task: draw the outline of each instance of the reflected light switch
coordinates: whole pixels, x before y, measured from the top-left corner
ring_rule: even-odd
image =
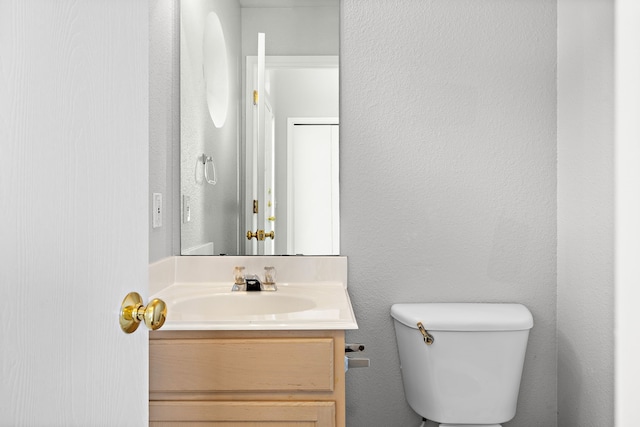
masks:
[[[153,193],[153,198],[152,207],[153,211],[152,216],[152,228],[158,228],[162,226],[162,193]]]
[[[183,223],[187,223],[191,221],[190,214],[190,196],[183,196]]]

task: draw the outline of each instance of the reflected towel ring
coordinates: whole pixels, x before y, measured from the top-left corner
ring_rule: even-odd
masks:
[[[204,177],[207,183],[213,185],[217,184],[217,177],[215,165],[213,160],[211,156],[207,156],[207,155],[203,153],[199,160],[203,165],[204,173]],[[212,172],[212,177],[209,176],[209,168]],[[210,165],[212,166],[210,168],[207,166]]]
[[[205,179],[209,184],[214,185],[217,183],[217,179],[215,165],[211,156],[207,156],[203,153],[204,173]],[[212,179],[209,178],[208,171],[209,168],[207,167],[210,163],[211,167],[212,170],[213,174],[213,175]]]

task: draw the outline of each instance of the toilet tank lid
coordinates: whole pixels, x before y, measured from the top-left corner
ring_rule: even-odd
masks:
[[[440,331],[492,331],[527,330],[533,328],[533,318],[529,310],[523,304],[501,303],[398,303],[391,306],[391,316],[398,321],[407,326],[417,329],[417,323],[421,322],[427,330]]]

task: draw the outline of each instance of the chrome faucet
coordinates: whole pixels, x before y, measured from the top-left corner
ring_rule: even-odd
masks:
[[[234,284],[231,291],[276,291],[277,287],[275,282],[276,274],[275,268],[270,266],[264,268],[264,279],[262,282],[257,275],[249,274],[245,274],[243,266],[236,266],[234,269]]]

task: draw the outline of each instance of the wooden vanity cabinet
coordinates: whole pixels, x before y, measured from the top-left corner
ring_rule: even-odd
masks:
[[[150,333],[149,347],[150,369],[150,426],[275,427],[345,427],[344,331],[155,331]]]

